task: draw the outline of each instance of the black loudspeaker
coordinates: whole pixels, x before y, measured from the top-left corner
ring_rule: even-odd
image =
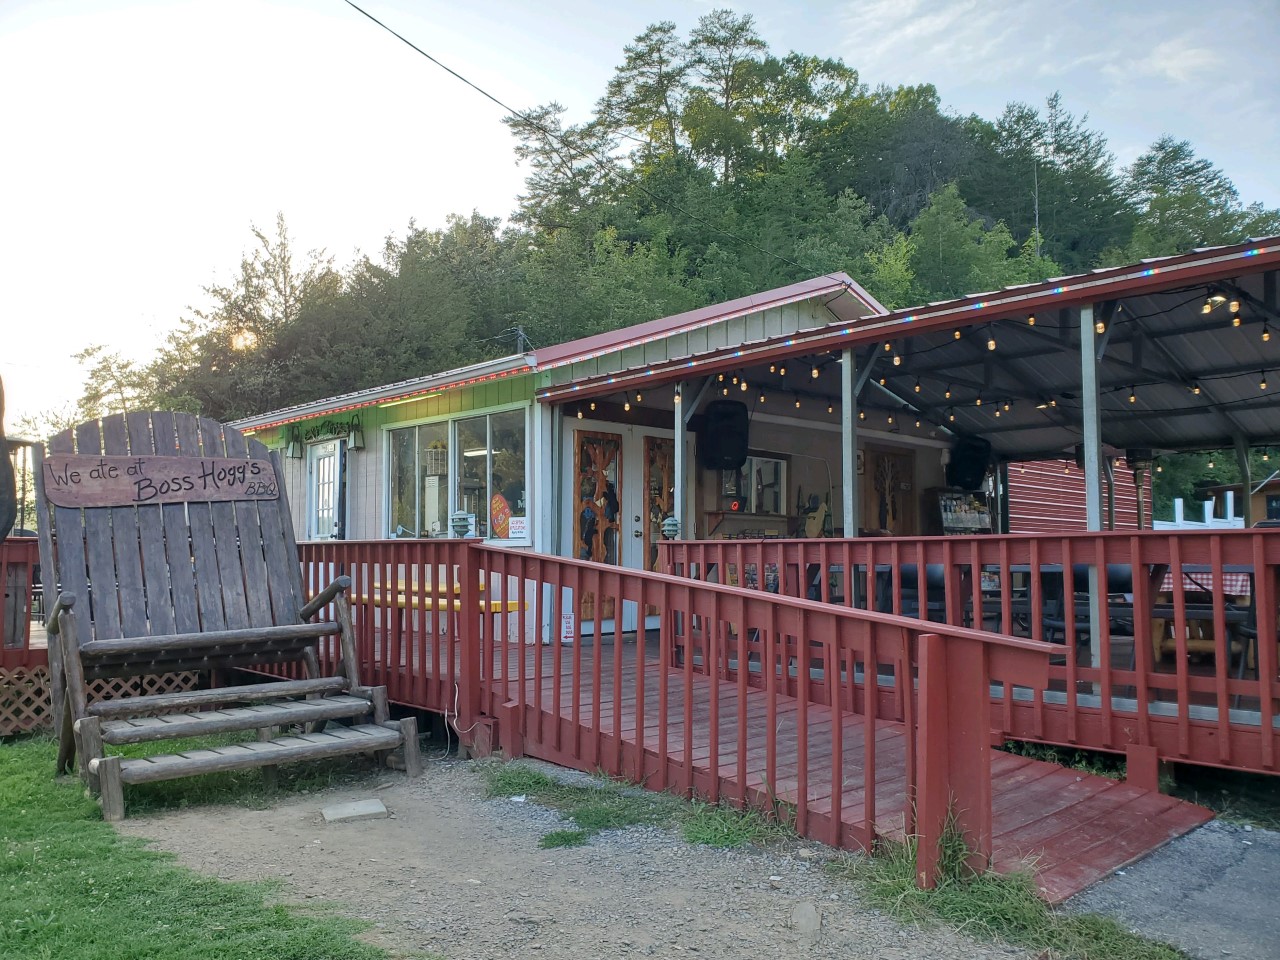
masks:
[[[991,446],[988,441],[974,437],[961,437],[953,447],[950,460],[946,468],[946,481],[948,486],[955,489],[970,491],[978,489],[984,481],[991,457]]]
[[[742,467],[747,457],[749,428],[747,407],[744,403],[734,400],[714,400],[707,404],[698,438],[699,461],[705,469],[736,470]]]

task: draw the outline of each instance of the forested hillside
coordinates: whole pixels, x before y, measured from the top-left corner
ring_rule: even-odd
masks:
[[[852,66],[822,56],[769,51],[749,17],[717,9],[686,32],[670,22],[654,24],[621,51],[620,64],[586,124],[566,125],[558,103],[540,104],[506,120],[529,175],[517,209],[504,217],[459,213],[440,228],[414,225],[349,266],[291,249],[284,219],[259,232],[233,283],[207,288],[210,309],[189,315],[150,364],[133,364],[96,347],[82,356],[91,369],[81,414],[145,405],[197,410],[222,420],[435,371],[659,317],[831,271],[845,270],[891,308],[1280,232],[1280,211],[1244,204],[1227,176],[1175,134],[1159,139],[1129,167],[1119,168],[1103,134],[1068,106],[1070,91],[1039,105],[1010,103],[999,117],[955,116],[934,87],[870,87]]]

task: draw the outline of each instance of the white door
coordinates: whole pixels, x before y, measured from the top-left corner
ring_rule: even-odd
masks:
[[[307,448],[308,489],[307,540],[339,538],[340,533],[340,442],[335,440],[311,445]]]

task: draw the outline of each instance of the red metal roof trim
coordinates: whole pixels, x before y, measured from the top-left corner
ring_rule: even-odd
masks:
[[[620,351],[628,347],[642,345],[674,334],[698,329],[739,316],[810,299],[828,292],[847,291],[871,310],[873,315],[883,315],[887,309],[845,273],[838,272],[768,291],[603,333],[534,351],[535,365],[541,371]]]

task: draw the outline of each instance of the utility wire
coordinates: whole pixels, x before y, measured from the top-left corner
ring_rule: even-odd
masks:
[[[433,63],[571,154],[576,152],[579,159],[587,159],[603,173],[608,173],[607,164],[591,150],[577,151],[562,138],[526,114],[511,107],[495,96],[440,61],[351,0],[342,0],[349,6]],[[796,261],[760,246],[748,239],[732,233],[683,208],[674,202],[657,195],[637,181],[634,186],[650,199],[715,232],[776,260],[803,270],[809,269]],[[852,293],[852,289],[846,280],[829,273],[821,275],[844,285]],[[652,142],[631,137],[637,141],[651,146]]]

